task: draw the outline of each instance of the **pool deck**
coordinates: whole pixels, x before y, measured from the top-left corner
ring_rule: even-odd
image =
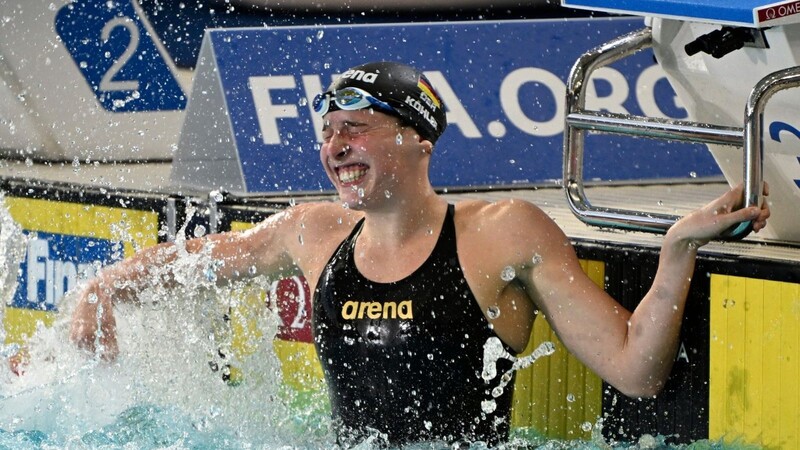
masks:
[[[127,190],[157,194],[179,194],[169,181],[171,166],[169,162],[85,164],[74,166],[69,162],[27,164],[23,161],[0,159],[0,178],[26,179],[31,182],[58,183],[114,190]],[[584,224],[572,214],[568,206],[562,188],[554,186],[513,189],[488,189],[444,193],[449,200],[480,199],[491,201],[513,198],[529,201],[542,208],[574,241],[592,241],[600,244],[637,246],[659,248],[663,236],[649,233],[601,229]],[[705,204],[723,193],[728,187],[724,181],[712,181],[689,183],[668,183],[637,185],[599,185],[586,187],[586,195],[595,205],[662,213],[682,215]],[[784,261],[797,261],[800,257],[800,247],[770,240],[758,234],[752,234],[739,242],[714,242],[702,248],[702,253],[727,257],[745,256],[749,258]],[[258,196],[273,204],[334,199],[332,194],[297,196]],[[186,196],[194,193],[181,192]]]

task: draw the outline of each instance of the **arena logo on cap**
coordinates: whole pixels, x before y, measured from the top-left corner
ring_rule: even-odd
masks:
[[[372,84],[376,81],[379,73],[367,72],[362,70],[358,70],[350,69],[340,76],[343,78],[350,79]]]

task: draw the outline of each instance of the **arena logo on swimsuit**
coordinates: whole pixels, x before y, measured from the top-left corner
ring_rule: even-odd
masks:
[[[395,302],[357,301],[350,300],[344,303],[341,312],[342,318],[346,320],[350,320],[367,318],[372,319],[413,319],[413,305],[411,300]]]

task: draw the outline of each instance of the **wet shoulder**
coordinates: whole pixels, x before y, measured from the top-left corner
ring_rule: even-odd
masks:
[[[542,240],[564,239],[563,233],[551,218],[537,206],[527,201],[516,199],[505,199],[500,201],[492,202],[477,200],[470,200],[459,202],[456,206],[456,227],[459,240],[466,239],[473,246],[493,249],[500,252],[505,249],[512,249],[527,246],[538,246]]]
[[[529,230],[533,228],[550,227],[555,226],[554,222],[537,206],[527,201],[516,199],[506,199],[494,202],[479,200],[466,200],[456,204],[456,219],[457,229],[477,233],[493,233],[501,228],[511,232],[515,230]]]
[[[341,242],[348,236],[362,216],[360,212],[345,209],[338,203],[326,202],[299,204],[282,212],[286,217],[281,238],[286,244],[295,261],[300,267],[313,272],[318,272],[320,268],[330,257]]]

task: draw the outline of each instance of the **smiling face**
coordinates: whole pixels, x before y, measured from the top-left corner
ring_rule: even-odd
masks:
[[[325,115],[323,129],[323,140],[320,157],[327,174],[336,188],[343,203],[354,209],[363,209],[369,206],[379,206],[396,194],[400,194],[407,189],[406,183],[419,178],[421,169],[427,182],[427,161],[420,163],[423,158],[422,149],[430,147],[428,141],[421,141],[416,132],[410,127],[402,125],[398,118],[368,109],[351,111],[334,111]]]

